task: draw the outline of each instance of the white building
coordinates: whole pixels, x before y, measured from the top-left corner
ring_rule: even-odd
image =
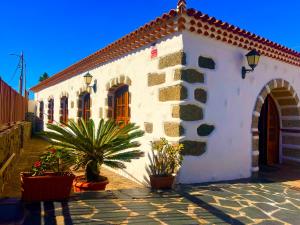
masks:
[[[189,183],[246,178],[258,172],[260,165],[272,165],[286,160],[300,161],[300,122],[298,93],[300,93],[300,54],[292,50],[261,37],[192,9],[186,9],[185,0],[180,0],[177,9],[171,11],[53,76],[32,88],[35,93],[35,100],[40,103],[39,110],[44,123],[82,117],[94,119],[96,123],[102,118],[113,118],[117,120],[134,122],[147,132],[141,140],[141,149],[147,153],[150,149],[150,142],[164,136],[171,141],[185,143],[184,162],[178,178],[179,183]],[[147,156],[128,164],[127,170],[120,173],[143,182],[149,177],[146,172]],[[242,79],[241,70],[243,66],[248,67],[245,55],[253,48],[261,54],[260,60],[253,72],[247,74],[246,78]],[[88,73],[93,76],[92,85],[97,88],[87,88],[83,78]],[[44,117],[43,111],[50,116]]]

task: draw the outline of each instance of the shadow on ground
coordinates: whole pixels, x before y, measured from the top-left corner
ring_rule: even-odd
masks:
[[[300,220],[300,192],[294,190],[283,184],[260,179],[255,181],[243,180],[239,181],[213,184],[189,185],[184,185],[178,186],[176,190],[170,191],[158,191],[154,192],[148,189],[139,189],[83,193],[74,195],[68,202],[52,202],[24,203],[24,224],[65,224],[69,225],[74,224],[175,224],[270,224],[274,225],[281,224],[297,224]]]

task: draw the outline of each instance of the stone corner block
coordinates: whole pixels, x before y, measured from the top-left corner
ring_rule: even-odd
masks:
[[[171,122],[164,122],[164,130],[166,135],[170,137],[179,137],[183,135],[184,133],[184,128],[179,124],[181,123]]]
[[[148,87],[153,86],[165,83],[166,79],[166,74],[164,73],[159,73],[161,74],[155,73],[151,73],[149,74],[148,75],[148,86],[150,86]]]
[[[181,155],[200,156],[206,152],[206,148],[207,148],[206,142],[196,141],[185,140],[180,142],[184,147]]]
[[[145,122],[144,124],[144,128],[146,133],[153,133],[153,123]]]
[[[198,63],[199,67],[209,69],[215,69],[215,63],[213,59],[207,57],[199,56],[198,61]]]
[[[171,86],[164,88],[159,89],[159,101],[163,102],[170,101],[178,101],[186,99],[188,96],[188,91],[186,87],[179,84],[180,85]]]
[[[215,126],[213,125],[204,124],[200,125],[197,129],[197,132],[199,136],[205,137],[210,135],[215,129]]]
[[[200,72],[195,69],[176,69],[174,75],[174,79],[175,81],[180,80],[185,81],[189,83],[204,83],[204,74]]]
[[[205,104],[207,101],[207,91],[203,89],[199,88],[197,88],[196,90],[195,88],[194,94],[195,100],[196,100],[200,102]]]
[[[159,59],[159,69],[163,69],[165,68],[174,66],[179,65],[186,65],[186,55],[183,51],[179,51],[179,52],[174,53],[164,56]]]
[[[200,107],[195,105],[189,104],[187,105],[177,105],[173,106],[172,111],[172,117],[175,118],[179,118],[185,121],[195,121],[202,120],[204,115],[203,114],[203,109]]]

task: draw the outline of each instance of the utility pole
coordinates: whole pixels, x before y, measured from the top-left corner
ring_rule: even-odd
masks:
[[[25,92],[24,97],[26,94],[26,65],[24,57],[24,55],[23,50],[20,55],[18,54],[11,54],[9,55],[17,56],[19,58],[19,62],[15,72],[19,69],[20,69],[19,87],[19,92],[22,96],[23,94],[23,83],[25,86]]]
[[[23,52],[22,50],[20,57],[20,65],[21,63],[20,68],[21,66],[20,70],[21,70],[19,82],[19,92],[22,96],[23,94],[23,77],[24,73],[23,75],[24,71],[24,57]]]

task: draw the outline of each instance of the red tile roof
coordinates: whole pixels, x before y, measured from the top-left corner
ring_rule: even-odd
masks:
[[[126,54],[176,32],[181,32],[185,30],[204,36],[227,43],[231,45],[250,50],[255,48],[258,51],[263,55],[297,66],[300,66],[300,53],[261,37],[235,26],[231,25],[194,9],[190,9],[186,10],[186,4],[185,0],[179,0],[177,10],[172,10],[162,16],[139,28],[135,31],[125,36],[113,43],[76,63],[46,80],[31,88],[32,91],[37,92],[51,86],[61,82],[79,74],[97,67],[114,59],[121,57]]]

